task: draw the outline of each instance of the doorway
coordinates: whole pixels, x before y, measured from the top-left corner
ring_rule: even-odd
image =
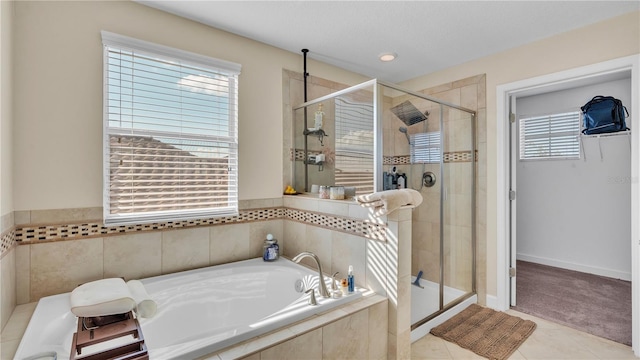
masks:
[[[593,83],[549,92],[542,86],[533,94],[515,95],[515,121],[511,123],[513,139],[510,151],[512,162],[512,188],[517,193],[511,205],[516,208],[514,219],[517,231],[511,245],[516,247],[516,298],[510,303],[513,309],[627,345],[631,345],[631,244],[628,240],[631,236],[631,176],[630,131],[599,135],[580,135],[582,117],[580,107],[597,95],[611,96],[621,100],[625,106],[631,102],[631,71],[622,71],[592,78]]]
[[[512,99],[530,94],[561,90],[595,82],[625,73],[631,75],[631,102],[627,106],[635,111],[628,120],[632,127],[638,129],[638,98],[640,94],[639,56],[631,56],[548,75],[498,86],[497,91],[497,182],[497,208],[498,212],[497,251],[497,298],[496,309],[505,310],[509,308],[512,300],[516,300],[515,286],[517,279],[516,252],[517,246],[512,241],[517,239],[516,226],[509,225],[516,213],[511,211],[510,200],[514,194],[510,192],[510,175],[509,146],[509,111],[513,104]],[[627,241],[631,244],[631,250],[632,312],[632,344],[636,357],[640,355],[639,343],[638,292],[638,255],[640,248],[638,242],[639,234],[637,221],[631,221],[630,237]],[[638,206],[640,202],[638,188],[638,172],[640,160],[638,143],[639,139],[637,131],[631,133],[631,158],[630,162],[631,172],[631,195],[631,219],[638,219]]]

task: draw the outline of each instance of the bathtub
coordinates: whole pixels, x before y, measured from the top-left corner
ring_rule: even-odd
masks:
[[[139,320],[151,359],[177,359],[194,358],[205,355],[317,314],[361,297],[362,289],[337,299],[325,299],[316,294],[318,306],[308,305],[308,295],[301,292],[303,288],[317,287],[318,279],[317,272],[283,258],[271,263],[263,262],[262,257],[238,262],[154,277],[141,279],[149,294],[157,302],[158,310],[153,318]],[[39,353],[56,352],[58,359],[69,359],[73,333],[76,329],[77,319],[69,310],[69,293],[44,297],[39,301],[15,355],[15,359],[22,359]],[[325,280],[330,287],[330,279],[325,275]],[[99,346],[95,345],[92,352],[100,350]]]

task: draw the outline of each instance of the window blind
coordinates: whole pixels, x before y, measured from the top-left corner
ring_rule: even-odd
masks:
[[[422,133],[416,133],[410,135],[411,144],[410,149],[410,160],[412,164],[421,163],[439,163],[441,156],[441,141],[440,132],[426,132]]]
[[[540,116],[528,117],[520,119],[519,133],[519,151],[521,160],[538,159],[580,159],[580,111]]]
[[[126,224],[232,215],[238,214],[237,185],[238,152],[237,119],[239,66],[194,54],[103,32],[104,58],[104,208],[105,224]]]
[[[357,194],[370,193],[374,191],[373,184],[373,129],[373,105],[369,103],[361,103],[342,98],[335,98],[336,123],[335,172],[335,184],[343,186],[355,186]]]

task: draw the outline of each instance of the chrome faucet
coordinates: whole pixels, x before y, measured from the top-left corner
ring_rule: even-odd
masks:
[[[314,254],[310,252],[302,252],[296,256],[291,260],[298,264],[302,259],[306,257],[310,257],[314,259],[318,268],[319,279],[319,283],[318,290],[321,296],[325,298],[329,298],[331,297],[325,283],[321,265],[318,257]]]

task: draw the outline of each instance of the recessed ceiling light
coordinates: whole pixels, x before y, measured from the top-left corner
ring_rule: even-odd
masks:
[[[397,54],[395,53],[383,53],[379,55],[379,59],[382,61],[387,62],[393,61],[397,56]]]

